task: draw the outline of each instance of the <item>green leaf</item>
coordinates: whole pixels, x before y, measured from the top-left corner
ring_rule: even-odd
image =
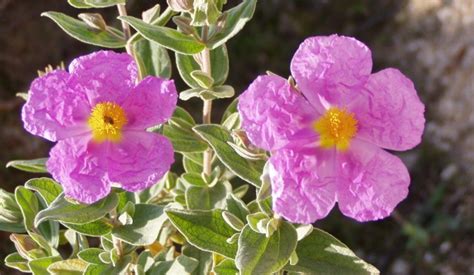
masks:
[[[201,136],[214,150],[220,161],[231,171],[244,180],[258,187],[261,185],[260,178],[266,161],[253,161],[247,160],[238,155],[227,142],[231,140],[230,132],[226,129],[219,125],[208,124],[206,125],[199,125],[194,127],[193,130]]]
[[[256,212],[258,213],[254,213],[247,215],[246,219],[251,229],[258,233],[262,233],[262,234],[266,232],[266,226],[270,219],[267,214],[260,212]],[[261,226],[264,225],[265,225],[265,226]]]
[[[235,264],[234,260],[229,259],[225,259],[215,266],[213,271],[214,271],[216,275],[235,275],[239,273],[239,271],[235,265]]]
[[[9,223],[1,221],[0,224],[0,231],[2,231],[14,233],[22,233],[27,232],[23,223]]]
[[[57,253],[55,251],[53,254],[53,250],[49,242],[41,235],[37,233],[33,232],[28,232],[29,236],[43,249],[45,250],[48,255],[57,255]],[[59,232],[59,227],[58,225],[57,232]],[[55,245],[57,246],[58,241],[56,241]],[[59,235],[59,233],[55,233],[58,235]],[[59,236],[56,237],[59,239]]]
[[[190,274],[196,269],[199,264],[197,260],[193,258],[185,256],[186,255],[179,255],[175,260],[168,271],[167,274]]]
[[[29,190],[22,186],[18,186],[15,190],[15,198],[17,203],[20,207],[22,214],[25,227],[28,231],[34,231],[35,227],[34,224],[34,220],[39,210],[39,204],[38,199],[33,192]]]
[[[115,266],[111,265],[101,264],[98,265],[94,264],[89,264],[85,270],[82,274],[87,275],[91,275],[114,274],[127,274],[124,272],[129,265],[132,259],[130,255],[125,255],[127,256],[122,257],[116,264]]]
[[[57,220],[63,222],[75,224],[85,224],[100,219],[116,207],[118,203],[118,199],[116,193],[111,193],[109,196],[93,204],[88,205],[86,204],[76,204],[69,201],[64,197],[64,193],[54,200],[48,208],[43,210],[38,213],[35,219],[35,224],[38,224],[45,220]]]
[[[211,75],[214,81],[214,85],[220,85],[224,84],[228,76],[229,68],[229,59],[226,47],[227,46],[223,45],[210,51],[211,67],[212,68]],[[181,77],[186,83],[189,87],[196,88],[200,87],[198,83],[194,79],[191,75],[191,72],[201,69],[199,64],[196,61],[193,56],[189,55],[185,55],[177,53],[176,56],[176,63],[179,73]]]
[[[203,171],[202,162],[198,163],[192,160],[189,156],[191,154],[185,154],[187,155],[183,156],[183,166],[186,172],[189,173],[200,173]]]
[[[59,256],[50,256],[52,257],[48,257],[32,260],[28,262],[28,265],[31,271],[34,275],[44,275],[49,274],[47,269],[50,265],[63,259]]]
[[[211,75],[208,74],[200,70],[196,70],[191,72],[191,75],[196,82],[197,82],[199,86],[203,88],[208,89],[212,87],[214,83],[214,80]]]
[[[141,39],[134,43],[133,44],[133,50],[134,54],[139,70],[141,78],[145,78],[147,76],[155,76],[168,79],[170,78],[172,73],[171,62],[169,55],[166,49],[159,44],[155,42],[144,39]]]
[[[179,120],[185,122],[192,127],[193,126],[196,124],[193,118],[186,110],[181,107],[177,106],[172,116],[171,120],[173,121],[177,121]]]
[[[235,259],[236,265],[240,271],[240,274],[270,274],[279,271],[289,260],[291,255],[295,249],[297,244],[297,236],[295,228],[290,224],[282,221],[277,230],[268,238],[265,235],[257,233],[250,228],[250,226],[245,226],[239,238],[239,248]]]
[[[108,31],[104,31],[94,30],[87,26],[87,24],[81,21],[66,15],[62,13],[56,12],[49,12],[42,13],[42,15],[51,19],[62,29],[68,34],[78,40],[85,43],[108,48],[121,48],[125,46],[126,42],[121,31],[111,27],[108,27]]]
[[[108,266],[110,265],[103,264],[97,265],[93,264],[89,264],[83,274],[84,275],[93,275],[112,274],[110,273],[106,273],[110,267]]]
[[[192,15],[193,20],[191,24],[195,26],[214,25],[217,21],[221,13],[217,5],[216,1],[212,0],[195,0],[194,3],[194,11]]]
[[[243,198],[246,194],[249,188],[249,186],[248,184],[244,184],[238,187],[233,190],[233,194],[238,198]]]
[[[68,0],[68,3],[72,6],[76,8],[83,9],[84,9],[93,8],[84,2],[86,1],[84,0]]]
[[[159,44],[164,47],[179,53],[186,54],[195,54],[201,52],[205,47],[205,45],[191,36],[182,33],[176,30],[167,27],[157,26],[150,24],[148,24],[141,20],[130,16],[120,16],[119,19],[131,25],[135,29],[144,37]]]
[[[91,264],[102,264],[101,260],[99,258],[99,254],[103,252],[104,252],[104,250],[97,248],[89,248],[79,252],[78,255],[79,259],[80,259]]]
[[[19,270],[23,272],[28,272],[30,271],[27,260],[21,257],[19,253],[15,252],[13,253],[8,255],[5,259],[5,264],[8,268],[9,267]]]
[[[192,130],[177,127],[168,125],[164,125],[163,135],[169,138],[173,145],[173,147],[176,152],[187,153],[203,152],[208,148],[207,144],[198,138]]]
[[[205,90],[202,88],[192,88],[180,92],[179,95],[179,99],[185,101],[186,101],[192,98],[200,97],[201,92]]]
[[[148,272],[147,274],[160,274],[172,275],[168,273],[168,271],[173,263],[173,261],[159,261],[154,264],[154,265]]]
[[[69,259],[67,260],[59,261],[52,264],[47,269],[50,274],[55,275],[81,275],[85,271],[87,267],[87,263],[85,261],[78,259]]]
[[[3,231],[21,233],[25,232],[25,228],[23,222],[23,215],[21,210],[15,198],[15,194],[6,191],[0,188],[0,230]]]
[[[237,108],[238,104],[238,100],[239,98],[237,97],[229,104],[224,112],[224,113],[221,120],[221,124],[222,124],[233,114],[238,112]]]
[[[225,12],[223,16],[226,16],[224,28],[211,37],[207,44],[209,48],[214,49],[225,43],[239,32],[252,17],[256,8],[257,0],[245,0],[241,4]],[[210,30],[211,34],[214,30],[215,32],[215,27]]]
[[[299,259],[296,265],[287,265],[284,270],[298,272],[307,272],[313,274],[339,274],[344,275],[361,274],[379,274],[379,271],[373,266],[359,258],[343,243],[328,233],[314,227],[312,233],[299,242],[296,251],[297,255]]]
[[[81,224],[62,223],[64,226],[77,232],[84,235],[95,237],[106,235],[112,232],[113,226],[109,223],[104,220],[106,219],[100,219],[89,223]]]
[[[188,244],[183,247],[182,254],[191,257],[197,260],[198,260],[198,265],[192,274],[194,275],[209,274],[212,264],[212,256],[211,252],[203,251],[189,244]]]
[[[53,180],[52,179],[43,177],[44,178],[37,178],[28,180],[25,184],[25,187],[31,190],[33,190],[39,193],[46,203],[48,205],[52,203],[62,192],[62,188],[60,184],[59,184]]]
[[[224,220],[236,231],[241,231],[242,229],[245,225],[242,220],[230,212],[226,211],[222,212]]]
[[[301,225],[296,228],[297,232],[298,240],[299,241],[308,236],[314,229],[312,225],[310,224],[306,225]]]
[[[114,6],[118,4],[124,4],[127,2],[124,0],[84,0],[87,5],[97,8],[102,8]]]
[[[149,250],[145,250],[140,253],[136,261],[136,264],[134,269],[135,275],[144,275],[146,271],[148,271],[154,263],[154,259],[151,254]]]
[[[233,194],[228,194],[226,200],[226,209],[233,214],[242,221],[246,221],[247,214],[251,214],[250,213],[247,207],[243,201]]]
[[[205,187],[207,187],[207,183],[204,180],[200,174],[196,173],[185,173],[181,175],[182,180],[186,183],[192,186]]]
[[[232,236],[236,232],[226,223],[222,217],[222,210],[216,209],[211,211],[207,210],[191,210],[167,209],[165,211],[173,225],[184,235],[188,242],[201,249],[207,251],[215,252],[231,258],[235,256],[237,249],[237,244],[229,244],[225,241]]]
[[[211,187],[205,186],[191,186],[187,188],[185,193],[186,203],[189,209],[193,209],[208,210],[215,208],[221,208],[224,206],[224,202],[228,192],[230,192],[223,182],[218,182],[215,186]]]
[[[240,117],[239,113],[234,113],[230,115],[222,124],[225,128],[231,131],[235,129],[241,128],[240,127]],[[228,143],[234,148],[234,150],[237,149],[233,146],[232,145],[232,143]],[[245,155],[240,154],[239,155],[243,156]],[[239,149],[241,148],[240,146]],[[238,151],[237,153],[239,153]]]
[[[8,162],[6,165],[7,168],[12,167],[17,169],[23,171],[34,173],[47,173],[47,170],[45,164],[48,159],[46,158],[38,158],[40,159],[26,160],[16,160]]]
[[[140,246],[152,244],[156,239],[161,228],[167,217],[163,213],[163,209],[161,206],[144,204],[137,204],[135,207],[135,212],[133,216],[133,222],[132,224],[120,226],[113,229],[112,235],[130,244]]]
[[[212,91],[212,96],[216,98],[222,99],[223,98],[231,98],[235,95],[235,91],[233,87],[229,85],[221,85],[223,86],[218,86],[213,88]]]

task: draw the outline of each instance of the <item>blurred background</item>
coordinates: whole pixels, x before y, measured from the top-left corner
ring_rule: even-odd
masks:
[[[241,93],[256,76],[268,70],[288,77],[290,60],[297,47],[306,37],[336,33],[353,36],[367,44],[373,50],[374,72],[386,67],[397,67],[411,78],[427,108],[427,123],[423,143],[410,152],[399,154],[411,170],[412,182],[408,198],[399,205],[396,213],[383,221],[360,224],[342,216],[335,207],[329,218],[315,224],[330,232],[346,244],[360,256],[380,269],[383,274],[474,274],[474,0],[260,0],[254,18],[239,35],[228,43],[231,67],[228,83]],[[24,183],[32,175],[4,168],[8,160],[46,157],[52,144],[28,134],[22,127],[19,110],[24,101],[14,96],[18,92],[26,92],[37,71],[50,64],[54,66],[63,61],[67,64],[75,57],[98,49],[70,38],[48,19],[40,17],[40,12],[52,10],[63,12],[73,16],[81,12],[69,7],[66,0],[0,0],[0,187],[9,191]],[[129,0],[129,14],[136,16],[143,10],[166,1],[146,0]],[[0,261],[14,249],[6,233],[0,233]],[[201,102],[192,100],[182,104],[198,118],[201,110]],[[100,10],[110,25],[117,25],[115,8]],[[217,121],[228,102],[217,101],[213,120]],[[12,270],[1,266],[0,274],[13,274]],[[241,1],[229,0],[228,7]],[[179,88],[184,89],[184,83],[178,83]],[[176,70],[172,76],[179,78]]]

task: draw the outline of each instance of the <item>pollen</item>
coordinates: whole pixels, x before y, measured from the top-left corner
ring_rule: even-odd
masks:
[[[313,126],[314,130],[320,134],[320,146],[324,148],[331,148],[335,147],[341,151],[345,151],[349,148],[352,138],[356,135],[358,122],[354,116],[354,114],[344,109],[334,107],[330,107],[324,114],[324,115],[314,122]]]
[[[122,130],[123,126],[127,123],[127,118],[125,113],[121,106],[115,103],[111,102],[103,102],[95,105],[92,111],[88,120],[88,124],[92,131],[93,139],[98,142],[108,141],[117,142],[121,140],[122,136]]]

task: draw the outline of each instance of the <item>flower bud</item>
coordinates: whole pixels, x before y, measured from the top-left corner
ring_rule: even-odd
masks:
[[[158,4],[153,7],[143,12],[142,13],[142,17],[143,21],[147,23],[151,23],[157,19],[159,18],[160,12],[160,5]]]
[[[0,189],[0,222],[11,223],[19,223],[23,220],[22,215],[19,207],[16,202],[13,194]]]
[[[174,16],[172,19],[173,21],[184,34],[195,34],[196,32],[196,30],[190,25],[191,21],[192,20],[184,16]]]
[[[180,12],[186,12],[192,10],[193,6],[193,0],[167,0],[168,5],[173,11]]]
[[[215,25],[218,20],[221,14],[221,12],[219,9],[215,0],[195,0],[193,4],[194,11],[192,15],[193,19],[191,24],[194,26]]]
[[[103,18],[101,14],[95,13],[82,13],[77,16],[90,27],[99,30],[104,31],[107,29],[107,25]]]
[[[29,235],[19,234],[11,234],[10,239],[14,244],[17,251],[23,258],[28,259],[34,259],[47,256],[44,252],[39,246]]]

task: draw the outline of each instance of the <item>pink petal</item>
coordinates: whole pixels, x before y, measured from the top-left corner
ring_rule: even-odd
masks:
[[[268,150],[274,150],[282,147],[288,143],[290,139],[307,139],[316,141],[316,137],[315,132],[309,129],[311,123],[315,118],[317,114],[315,109],[296,91],[292,89],[286,80],[277,76],[265,76],[258,77],[240,97],[239,101],[238,108],[242,121],[242,128],[246,131],[251,142],[258,147]]]
[[[90,107],[86,99],[83,95],[71,90],[68,86],[69,74],[62,70],[56,70],[42,77],[37,78],[32,82],[29,93],[29,97],[22,110],[22,119],[26,130],[31,133],[47,139],[51,141],[55,141],[69,137],[88,131],[87,126],[83,123],[87,117]]]
[[[177,102],[177,92],[173,80],[166,80],[155,77],[148,76],[139,83],[124,101],[123,107],[127,114],[128,123],[126,127],[131,128],[145,129],[162,123],[169,119],[175,110]]]
[[[412,82],[399,71],[395,69],[386,69],[370,76],[366,86],[362,93],[362,97],[351,109],[356,115],[356,117],[359,121],[359,128],[358,137],[375,144],[381,147],[393,150],[407,150],[414,147],[421,142],[421,137],[424,130],[425,121],[424,114],[424,106],[417,95],[415,88]]]
[[[318,36],[309,38],[304,41],[296,52],[291,63],[291,71],[300,89],[309,101],[316,107],[320,105],[320,96],[322,96],[328,101],[333,104],[339,104],[349,102],[357,95],[356,91],[364,85],[370,75],[372,68],[372,63],[371,52],[368,47],[356,39],[349,37],[334,35],[329,36]]]
[[[410,181],[410,177],[406,167],[399,158],[373,145],[355,140],[349,152],[338,156],[340,178],[339,180],[337,198],[340,210],[345,215],[353,218],[359,221],[371,221],[381,219],[389,216],[399,202],[406,198]]]
[[[83,203],[91,204],[103,198],[109,194],[111,188],[109,179],[106,174],[106,170],[107,166],[103,159],[104,153],[103,149],[100,145],[90,141],[89,136],[82,136],[61,140],[55,145],[50,152],[50,157],[47,163],[48,170],[52,175],[54,179],[60,183],[63,187],[65,195]]]
[[[334,151],[325,150],[323,151],[316,151],[316,149],[296,150],[286,148],[277,151],[270,159],[269,175],[272,183],[273,205],[274,211],[288,220],[296,223],[309,224],[326,217],[336,202],[336,177],[334,167]]]
[[[86,94],[92,106],[98,103],[107,101],[121,104],[134,86],[137,76],[137,67],[132,57],[125,53],[116,53],[112,51],[98,51],[88,55],[82,56],[72,61],[69,67],[69,70],[72,76],[70,85],[77,91]]]
[[[118,143],[110,143],[106,157],[108,165],[108,173],[111,181],[121,184],[123,189],[133,192],[145,189],[157,183],[169,169],[174,160],[173,148],[170,141],[166,138],[158,134],[153,133],[126,131],[122,141]]]

